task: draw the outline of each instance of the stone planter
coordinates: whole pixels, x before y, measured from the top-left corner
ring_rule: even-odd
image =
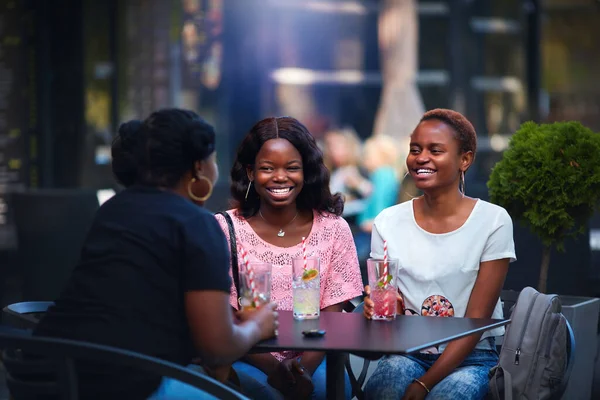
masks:
[[[588,400],[592,398],[592,389],[598,342],[597,338],[598,326],[598,321],[600,310],[600,299],[596,298],[569,296],[560,296],[563,306],[563,313],[571,325],[574,332],[576,345],[575,356],[575,361],[566,391],[563,397],[564,400]]]

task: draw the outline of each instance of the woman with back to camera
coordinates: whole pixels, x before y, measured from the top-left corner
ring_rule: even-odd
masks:
[[[259,340],[272,337],[277,325],[275,305],[271,304],[252,314],[238,313],[239,320],[235,321],[229,303],[228,248],[223,234],[213,215],[201,207],[210,195],[218,175],[215,159],[215,134],[213,128],[191,111],[168,109],[152,113],[144,122],[132,121],[121,126],[113,148],[113,170],[120,183],[127,187],[100,207],[83,246],[80,260],[60,297],[40,322],[34,334],[73,339],[115,346],[186,365],[199,356],[205,365],[212,367],[229,364],[241,357]],[[202,391],[174,380],[155,376],[120,366],[80,361],[78,364],[81,398],[120,398],[135,399],[176,397],[183,398],[211,398]]]
[[[232,183],[231,190],[236,208],[228,211],[235,229],[236,241],[248,251],[249,261],[272,263],[272,281],[271,298],[277,303],[280,310],[292,311],[292,258],[302,256],[302,237],[306,238],[307,251],[320,258],[320,311],[342,311],[343,303],[362,294],[362,285],[356,252],[349,226],[340,216],[344,208],[340,194],[332,195],[329,188],[329,173],[324,165],[322,154],[310,132],[298,121],[292,117],[266,118],[253,126],[240,145],[231,174]],[[325,399],[325,369],[324,352],[287,352],[249,355],[233,365],[236,371],[246,373],[265,385],[272,398],[288,397]],[[223,216],[217,215],[219,223],[229,239],[228,226]],[[238,309],[238,300],[236,288],[232,286],[231,305]],[[346,377],[346,397],[351,398],[351,387]]]
[[[515,260],[512,221],[507,212],[499,206],[466,196],[464,190],[464,175],[474,160],[476,149],[476,133],[471,123],[456,111],[437,109],[426,112],[412,134],[406,163],[409,172],[424,195],[407,202],[389,208],[380,213],[374,220],[371,253],[371,257],[382,258],[384,241],[387,241],[389,257],[399,260],[398,284],[402,309],[405,314],[444,317],[499,318],[503,316],[499,296],[511,261]],[[493,337],[504,334],[504,327],[452,341],[448,344],[408,356],[387,356],[381,359],[365,387],[367,399],[483,399],[488,392],[488,371],[499,362]],[[364,312],[367,319],[373,315],[373,302],[367,296]]]

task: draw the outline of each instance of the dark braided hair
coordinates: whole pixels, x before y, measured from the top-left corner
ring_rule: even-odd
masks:
[[[139,137],[138,132],[142,124],[140,120],[132,120],[121,125],[118,133],[113,140],[111,148],[112,164],[112,171],[118,183],[126,187],[133,185],[137,179],[137,165],[134,154],[136,142]]]
[[[288,140],[298,151],[302,158],[304,178],[304,185],[296,200],[296,205],[299,210],[316,210],[320,212],[329,212],[339,216],[343,211],[343,200],[340,194],[332,195],[329,188],[330,174],[323,161],[323,155],[314,138],[303,124],[294,118],[285,116],[264,119],[255,124],[243,140],[238,149],[235,161],[231,171],[231,189],[234,205],[244,217],[248,218],[256,214],[260,207],[260,199],[252,187],[247,198],[245,198],[250,180],[247,175],[247,167],[254,168],[256,157],[264,143],[269,140],[279,138]]]
[[[145,121],[130,121],[120,126],[118,135],[113,142],[112,149],[113,160],[112,164],[113,172],[117,180],[125,186],[136,184],[170,188],[174,187],[188,171],[194,172],[194,163],[208,158],[215,150],[215,135],[214,128],[192,111],[172,108],[155,111]]]

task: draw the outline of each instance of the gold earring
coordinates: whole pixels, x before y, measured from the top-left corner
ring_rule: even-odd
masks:
[[[203,202],[209,199],[212,194],[213,190],[213,185],[211,181],[206,177],[201,175],[198,179],[196,178],[192,178],[190,182],[188,184],[188,193],[189,197],[195,201],[199,202]],[[192,190],[192,185],[198,180],[205,180],[207,183],[209,188],[207,193],[205,196],[199,197],[194,194]]]
[[[245,200],[247,200],[251,186],[253,181],[249,181],[248,187],[245,195]]]

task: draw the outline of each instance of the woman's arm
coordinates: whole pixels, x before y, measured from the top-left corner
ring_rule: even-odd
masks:
[[[229,295],[221,291],[207,291],[189,291],[185,293],[185,304],[187,320],[190,328],[193,341],[202,358],[208,365],[215,366],[230,364],[239,359],[250,350],[252,346],[259,341],[273,336],[277,319],[276,304],[270,303],[251,313],[246,313],[244,320],[238,323],[234,323],[234,319],[229,302]]]
[[[493,312],[498,300],[508,271],[509,259],[502,259],[493,261],[481,262],[479,272],[468,303],[465,317],[472,318],[491,318]],[[433,365],[419,380],[422,382],[430,389],[456,369],[473,350],[480,339],[482,333],[479,333],[450,342],[440,357]],[[421,391],[425,390],[417,383],[413,383],[412,386]]]

